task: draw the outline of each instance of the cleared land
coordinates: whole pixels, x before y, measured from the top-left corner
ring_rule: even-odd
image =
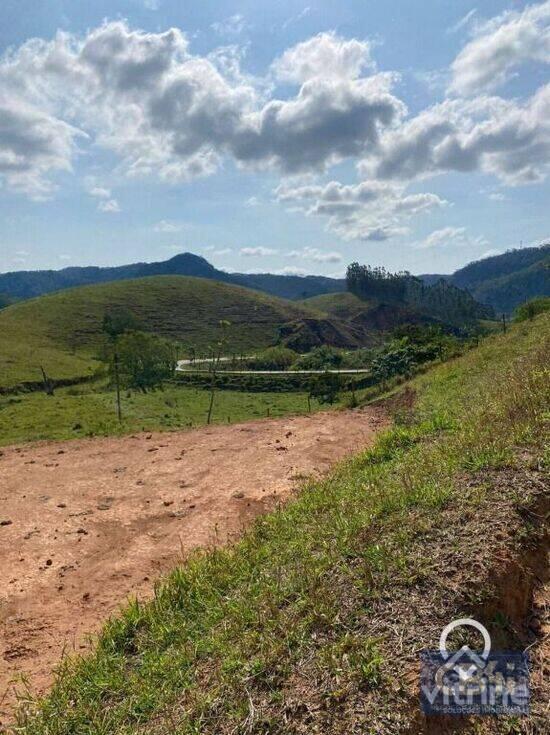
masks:
[[[2,479],[0,521],[11,521],[10,525],[0,526],[0,707],[3,720],[14,701],[10,680],[17,675],[29,676],[30,691],[43,693],[62,654],[85,648],[85,635],[96,630],[129,594],[149,597],[158,575],[172,568],[196,546],[220,543],[240,532],[247,523],[288,497],[303,476],[322,474],[345,455],[367,446],[385,421],[382,410],[366,409],[345,412],[341,411],[170,434],[138,435],[126,438],[37,444],[4,449],[0,461]]]
[[[324,480],[307,484],[295,501],[260,519],[236,546],[193,556],[170,576],[149,605],[131,605],[106,627],[91,656],[67,665],[39,712],[16,731],[25,735],[150,732],[213,735],[244,733],[340,735],[371,732],[380,735],[432,731],[418,710],[418,649],[436,647],[442,627],[458,617],[474,616],[489,628],[497,649],[529,650],[533,663],[531,713],[529,717],[474,718],[470,721],[436,722],[436,732],[499,733],[546,733],[549,693],[544,637],[548,605],[547,588],[539,585],[548,572],[548,438],[550,320],[547,314],[483,341],[480,347],[415,379],[394,409],[396,426],[379,437],[373,448],[344,463]]]
[[[41,381],[40,365],[44,366],[50,377],[57,379],[75,378],[91,374],[100,364],[95,359],[102,343],[102,321],[105,311],[123,307],[134,313],[142,329],[184,343],[186,347],[205,352],[219,340],[219,320],[230,321],[227,350],[237,352],[255,350],[275,343],[279,325],[312,314],[306,307],[240,287],[199,278],[176,276],[157,276],[140,279],[75,288],[18,303],[0,311],[0,388],[14,386],[26,381]]]

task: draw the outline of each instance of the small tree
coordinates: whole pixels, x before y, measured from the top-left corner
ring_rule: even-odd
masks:
[[[115,385],[117,406],[117,415],[120,423],[122,419],[120,388],[119,360],[118,345],[119,338],[125,333],[130,330],[139,328],[139,323],[136,317],[125,307],[115,307],[104,314],[102,325],[102,331],[107,337],[109,342],[107,351],[110,356],[112,355],[112,362],[111,367]]]

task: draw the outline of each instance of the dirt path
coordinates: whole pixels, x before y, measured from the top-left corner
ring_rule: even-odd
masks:
[[[5,722],[14,703],[14,679],[25,674],[33,692],[43,692],[51,681],[51,671],[64,653],[85,649],[87,636],[131,594],[147,597],[157,576],[174,566],[193,547],[224,541],[238,533],[254,517],[290,494],[299,476],[322,473],[347,454],[369,444],[375,431],[386,422],[381,410],[363,409],[199,429],[169,434],[142,434],[123,438],[52,442],[5,448],[0,452],[0,722]]]

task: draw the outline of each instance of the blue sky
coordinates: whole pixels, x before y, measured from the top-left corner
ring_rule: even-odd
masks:
[[[226,270],[342,274],[352,260],[417,272],[448,272],[486,254],[543,241],[550,233],[548,169],[550,162],[550,3],[402,0],[330,2],[217,2],[183,3],[173,0],[4,0],[0,45],[0,271],[161,260],[183,251],[196,252]]]

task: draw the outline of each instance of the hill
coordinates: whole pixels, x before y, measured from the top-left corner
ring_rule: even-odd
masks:
[[[325,480],[308,480],[294,501],[259,520],[238,544],[196,553],[156,587],[151,602],[131,602],[119,616],[108,622],[91,655],[64,663],[51,694],[17,726],[18,735],[66,734],[80,732],[177,732],[186,735],[228,735],[232,733],[323,733],[370,732],[385,735],[434,731],[494,734],[546,732],[548,692],[543,624],[533,610],[547,572],[545,517],[548,509],[545,419],[550,321],[544,313],[531,322],[514,325],[507,333],[490,337],[476,349],[413,380],[405,392],[384,403],[400,420],[370,449],[344,463]],[[466,613],[488,627],[495,650],[528,651],[532,669],[530,714],[520,717],[466,717],[449,724],[441,717],[427,724],[419,709],[419,651],[436,648],[443,628]]]
[[[380,302],[375,299],[362,299],[350,292],[343,292],[314,297],[303,301],[304,306],[314,309],[327,316],[346,323],[347,328],[355,332],[359,331],[372,338],[372,334],[388,333],[405,324],[444,324],[439,320],[420,313],[413,308],[400,304]]]
[[[429,286],[442,279],[461,289],[467,289],[476,300],[491,307],[497,312],[510,314],[520,304],[538,296],[550,296],[550,243],[539,246],[511,250],[502,254],[489,257],[469,264],[450,275],[423,274],[420,278]]]
[[[274,344],[278,340],[279,327],[286,322],[312,315],[305,307],[236,286],[192,277],[170,276],[157,276],[143,279],[128,280],[71,289],[14,304],[0,311],[0,387],[14,386],[24,381],[40,381],[40,365],[54,378],[73,378],[91,373],[97,364],[94,359],[101,346],[103,338],[101,328],[103,316],[107,311],[121,307],[128,309],[135,315],[142,329],[180,342],[199,351],[205,351],[219,339],[219,320],[230,321],[228,351],[246,351]]]
[[[229,274],[215,268],[206,259],[191,253],[181,253],[166,261],[150,263],[138,263],[115,267],[69,267],[61,270],[23,271],[0,274],[0,292],[14,299],[26,299],[77,286],[161,275],[178,275],[199,277],[242,286],[287,299],[300,299],[318,294],[341,290],[344,286],[344,281],[320,276],[287,276],[268,274]]]

